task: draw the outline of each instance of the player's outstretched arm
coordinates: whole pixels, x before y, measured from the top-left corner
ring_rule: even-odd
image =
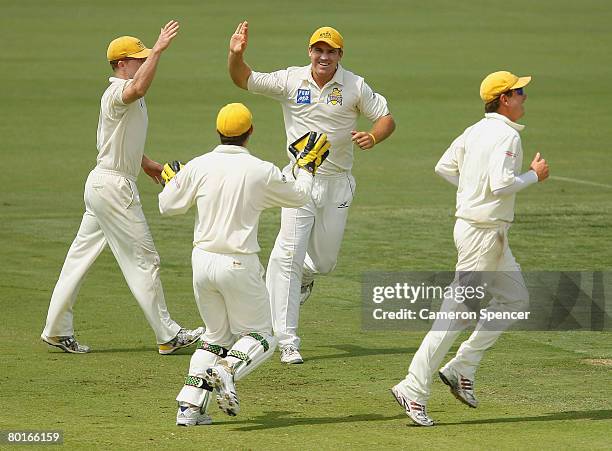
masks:
[[[234,83],[239,87],[246,90],[249,77],[250,77],[252,70],[244,60],[244,55],[248,42],[248,22],[244,21],[239,24],[236,30],[230,39],[228,59],[228,67],[230,75]]]
[[[396,127],[395,122],[391,114],[389,114],[379,118],[379,119],[375,121],[370,132],[360,131],[351,131],[352,141],[360,147],[361,149],[366,150],[381,142],[392,134]]]
[[[132,82],[123,90],[122,99],[126,104],[131,103],[140,98],[144,97],[152,83],[155,75],[158,62],[162,52],[168,48],[171,42],[178,33],[179,25],[177,21],[171,20],[162,28],[159,36],[149,56],[135,74]]]

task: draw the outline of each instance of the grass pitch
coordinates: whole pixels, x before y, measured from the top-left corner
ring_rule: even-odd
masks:
[[[464,2],[339,1],[322,7],[284,2],[112,1],[102,2],[3,0],[0,23],[5,44],[2,54],[0,128],[5,176],[0,205],[1,356],[0,429],[62,429],[68,449],[399,449],[407,447],[477,449],[603,449],[609,447],[612,422],[612,346],[609,332],[507,333],[485,357],[476,380],[481,406],[474,411],[460,404],[436,381],[428,410],[439,425],[430,429],[414,428],[387,390],[402,377],[424,333],[362,331],[360,324],[360,277],[365,270],[451,270],[456,260],[452,238],[453,188],[433,175],[433,166],[453,138],[482,115],[477,88],[484,75],[499,68],[532,75],[523,138],[526,165],[538,150],[550,161],[553,179],[520,194],[511,239],[514,254],[525,270],[611,270],[612,184],[609,151],[610,66],[604,62],[611,46],[612,7],[602,0],[516,2],[506,9],[483,0]],[[305,365],[281,368],[276,357],[237,386],[243,403],[240,416],[231,419],[213,410],[215,426],[184,429],[174,427],[175,397],[188,366],[190,351],[167,357],[157,356],[153,336],[109,252],[105,251],[87,277],[75,309],[77,337],[94,348],[90,355],[76,356],[54,351],[39,341],[52,289],[83,212],[83,183],[96,158],[95,137],[99,100],[109,72],[104,56],[109,40],[121,34],[134,34],[152,46],[160,26],[172,17],[181,21],[181,34],[163,58],[148,99],[150,126],[147,154],[156,160],[189,159],[215,146],[214,119],[219,106],[232,101],[244,101],[254,112],[256,130],[250,146],[255,154],[283,166],[285,159],[281,111],[274,101],[240,91],[231,84],[225,66],[228,39],[239,20],[250,20],[251,38],[246,60],[258,71],[307,64],[306,41],[313,29],[329,23],[342,31],[346,44],[343,66],[363,76],[388,99],[399,128],[390,140],[371,152],[357,152],[354,172],[358,186],[338,266],[333,275],[317,280],[315,292],[302,311],[301,328]],[[158,188],[141,175],[139,183],[143,204],[162,262],[162,277],[171,314],[182,324],[193,326],[199,321],[191,289],[190,249],[193,216],[161,220],[156,210]],[[261,226],[262,262],[266,262],[279,226],[279,211],[265,213]]]

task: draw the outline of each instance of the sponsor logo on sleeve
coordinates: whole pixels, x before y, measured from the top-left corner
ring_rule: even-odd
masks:
[[[299,104],[310,104],[311,102],[311,93],[310,89],[298,89],[296,99],[296,103]]]
[[[514,158],[516,157],[516,153],[513,153],[513,152],[509,150],[505,152],[505,155],[508,157]]]

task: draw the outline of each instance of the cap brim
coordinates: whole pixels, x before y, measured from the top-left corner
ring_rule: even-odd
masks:
[[[325,39],[317,39],[316,41],[311,43],[310,46],[312,46],[314,45],[318,42],[324,42],[330,45],[331,47],[336,48],[342,48],[339,45],[331,40]]]
[[[146,58],[150,55],[151,51],[151,49],[146,48],[139,52],[134,54],[128,55],[128,58],[142,59]]]
[[[515,84],[510,88],[512,89],[518,89],[524,87],[528,84],[530,83],[532,77],[531,76],[528,76],[524,77],[519,77],[519,78]]]

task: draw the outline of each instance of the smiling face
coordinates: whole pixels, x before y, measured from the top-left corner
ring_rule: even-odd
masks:
[[[314,79],[321,87],[332,79],[337,69],[338,65],[343,53],[342,49],[333,47],[325,42],[317,42],[309,47],[309,56],[311,61],[312,73]]]

